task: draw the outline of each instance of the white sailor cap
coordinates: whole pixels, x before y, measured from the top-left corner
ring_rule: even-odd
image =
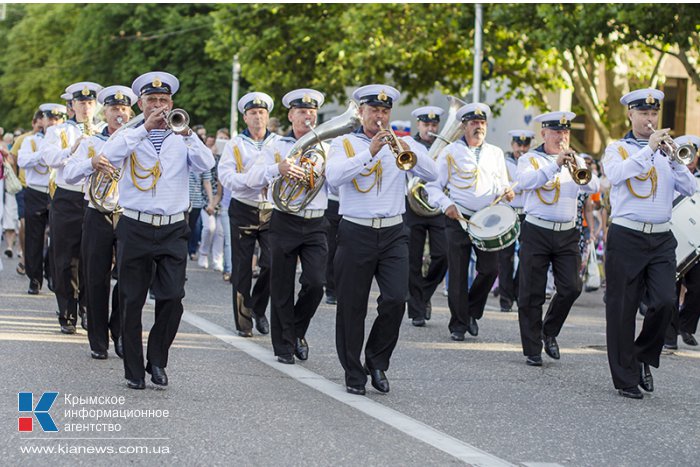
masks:
[[[557,111],[541,114],[535,117],[534,121],[542,123],[542,129],[567,130],[571,128],[571,121],[576,117],[576,113],[565,111]]]
[[[72,100],[92,100],[96,99],[97,93],[101,91],[104,88],[102,86],[96,83],[92,82],[79,82],[71,85],[66,88],[64,92],[72,95]]]
[[[531,140],[535,137],[535,132],[528,130],[511,130],[507,132],[512,139],[512,142],[523,145],[526,144],[530,144]]]
[[[39,110],[47,117],[56,118],[64,118],[67,113],[67,109],[65,105],[54,103],[44,103],[39,106]]]
[[[179,80],[173,75],[169,73],[161,71],[153,71],[141,75],[134,80],[131,86],[133,93],[139,97],[150,94],[164,94],[173,95],[179,90]]]
[[[324,96],[321,92],[311,89],[301,88],[303,89],[298,89],[288,92],[282,99],[283,105],[287,108],[304,108],[317,109],[323,105],[324,100]]]
[[[689,144],[693,144],[696,148],[700,150],[700,137],[693,135],[684,135],[678,137],[674,139],[675,143],[679,145]]]
[[[120,85],[114,85],[106,88],[99,92],[97,98],[98,102],[106,106],[111,105],[124,105],[131,107],[138,99],[134,92],[128,87]]]
[[[60,96],[63,100],[67,101],[71,101],[73,100],[73,96],[71,93],[65,92]]]
[[[657,110],[660,108],[660,104],[664,97],[664,93],[659,90],[651,88],[646,88],[633,91],[622,96],[620,100],[620,103],[628,106],[628,109],[643,110]]]
[[[273,99],[268,94],[261,92],[249,92],[238,100],[238,108],[239,112],[244,114],[246,110],[253,108],[260,108],[267,109],[269,113],[273,110],[274,106]]]
[[[352,97],[357,101],[359,105],[366,104],[372,106],[378,106],[388,108],[393,108],[393,102],[398,100],[400,97],[400,93],[398,90],[391,86],[380,84],[371,84],[360,87],[354,91]]]
[[[464,105],[457,110],[456,116],[457,120],[464,122],[472,120],[487,120],[490,115],[491,111],[490,107],[488,105],[481,103],[470,103]]]
[[[434,106],[426,106],[417,108],[410,113],[415,118],[420,121],[432,123],[440,123],[440,116],[445,112],[442,108]]]

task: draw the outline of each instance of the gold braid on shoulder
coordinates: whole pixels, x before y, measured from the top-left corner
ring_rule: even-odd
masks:
[[[538,198],[540,202],[546,205],[553,205],[557,203],[559,199],[560,195],[560,190],[561,184],[558,174],[553,182],[548,182],[540,188],[535,190]],[[542,195],[541,191],[549,192],[553,191],[555,192],[552,201],[546,201]],[[539,170],[539,163],[534,157],[530,157],[530,162],[535,170]]]
[[[156,185],[162,173],[159,160],[153,167],[149,168],[144,167],[138,160],[135,153],[133,151],[130,156],[130,172],[133,185],[139,190],[145,192],[151,190],[155,191]],[[138,180],[145,180],[150,177],[152,178],[151,184],[147,187],[143,187],[139,185]]]
[[[378,193],[381,189],[382,173],[382,168],[381,161],[377,161],[366,173],[360,173],[360,176],[367,177],[374,175],[374,179],[371,185],[366,189],[361,189],[356,179],[352,180],[354,186],[357,191],[361,193],[368,193],[376,186]],[[343,138],[343,146],[348,158],[354,157],[355,155],[354,149],[348,138]]]
[[[448,154],[446,158],[448,171],[448,182],[454,187],[458,189],[464,189],[466,190],[477,186],[479,174],[478,166],[473,170],[467,170],[460,168],[452,155]],[[457,185],[453,179],[453,173],[454,177],[465,181],[466,185]]]
[[[651,188],[648,194],[644,195],[641,195],[635,192],[632,186],[631,180],[627,178],[626,183],[627,187],[631,194],[636,197],[641,199],[645,199],[650,197],[655,196],[657,190],[658,182],[658,178],[656,168],[652,167],[646,174],[634,177],[635,179],[643,182],[649,180],[651,184]],[[618,151],[623,161],[627,159],[630,156],[624,146],[619,146]]]

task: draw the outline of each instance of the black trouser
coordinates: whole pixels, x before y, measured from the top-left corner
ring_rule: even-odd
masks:
[[[200,216],[202,208],[198,208],[192,207],[187,216],[187,221],[189,226],[190,232],[190,236],[188,240],[188,253],[191,255],[197,253],[198,249],[198,244],[201,236],[199,230],[198,232],[197,226]]]
[[[518,285],[520,268],[514,268],[515,253],[516,245],[514,244],[498,252],[499,260],[499,273],[498,277],[499,283],[498,288],[500,305],[502,309],[510,309],[517,300],[519,290]],[[525,216],[520,213],[519,220],[522,227]]]
[[[376,278],[380,293],[377,303],[378,316],[374,320],[365,348],[365,362],[369,368],[386,371],[389,367],[390,358],[398,340],[408,287],[408,233],[403,224],[379,229],[358,225],[342,219],[338,231],[338,245],[334,262],[337,288],[336,347],[340,362],[345,372],[346,386],[365,386],[367,379],[361,360],[369,295],[373,278]]]
[[[520,238],[520,267],[518,309],[520,331],[524,356],[541,355],[543,335],[556,338],[560,332],[573,304],[582,291],[582,282],[579,275],[581,257],[578,244],[580,233],[576,228],[564,231],[556,231],[534,225],[525,221],[522,226]],[[542,308],[546,298],[547,273],[551,262],[552,265],[556,290],[543,321]]]
[[[83,235],[81,244],[85,282],[85,290],[88,318],[88,337],[91,350],[95,351],[106,352],[109,346],[109,336],[110,332],[114,342],[117,342],[120,332],[120,315],[117,285],[112,292],[112,306],[110,315],[110,296],[113,256],[116,246],[116,239],[111,214],[104,214],[92,208],[87,208],[85,214],[83,229]]]
[[[326,281],[325,290],[327,296],[335,297],[335,277],[333,264],[337,246],[337,234],[339,222],[343,218],[339,214],[339,201],[328,200],[328,206],[325,213],[325,216],[328,222],[328,233],[327,237],[328,251],[326,262]]]
[[[86,203],[83,193],[67,190],[57,187],[52,200],[50,215],[50,224],[52,248],[52,269],[55,293],[59,310],[59,321],[61,325],[75,325],[77,322],[79,301],[82,309],[85,305],[84,288],[84,280],[81,265],[81,244],[83,220]]]
[[[147,360],[149,364],[161,367],[167,367],[169,349],[176,335],[183,311],[182,300],[185,294],[184,288],[188,253],[187,244],[189,229],[185,221],[159,227],[121,216],[115,232],[118,240],[117,257],[124,357],[125,379],[136,379],[144,377],[144,369],[142,335],[142,311],[150,287],[155,299],[155,321],[149,333],[147,351]]]
[[[448,245],[448,266],[449,270],[448,289],[448,301],[451,317],[448,327],[451,332],[465,333],[470,318],[478,319],[482,317],[489,293],[498,275],[498,257],[497,252],[485,252],[475,247],[467,233],[461,226],[459,222],[448,218],[445,222]],[[473,248],[476,253],[476,268],[477,274],[469,289],[469,264]]]
[[[270,228],[271,284],[275,284],[271,289],[271,339],[275,355],[293,355],[296,338],[303,338],[322,298],[325,275],[325,264],[327,253],[327,227],[325,218],[306,219],[290,214],[274,210],[272,216]],[[301,288],[296,303],[294,302],[295,278],[297,259],[301,260],[302,272],[300,279]]]
[[[270,294],[269,221],[261,225],[260,210],[256,208],[232,199],[229,208],[229,216],[231,229],[232,283],[234,319],[237,331],[252,331],[252,315],[264,317]],[[254,253],[256,240],[260,246],[260,255],[258,262],[260,273],[251,294],[252,276],[252,260]]]
[[[677,345],[677,337],[680,331],[695,335],[700,319],[700,262],[688,270],[677,284],[677,297],[680,298],[681,285],[685,285],[686,291],[683,303],[679,310],[678,302],[674,309],[666,332],[665,343],[670,344]]]
[[[25,191],[25,241],[24,252],[25,258],[24,262],[27,277],[31,280],[37,280],[41,286],[43,281],[44,257],[44,251],[46,228],[49,218],[49,205],[51,201],[49,195],[28,187]]]
[[[639,363],[645,363],[658,368],[666,329],[676,302],[675,273],[676,269],[675,250],[677,243],[671,232],[647,234],[614,224],[611,224],[607,233],[605,270],[608,293],[606,303],[606,333],[608,358],[614,386],[619,389],[637,386],[640,380]],[[640,333],[635,340],[636,315],[644,290],[648,306]]]
[[[419,216],[412,211],[407,203],[403,221],[410,230],[409,249],[409,285],[408,314],[409,318],[425,318],[427,306],[438,285],[442,282],[448,267],[447,252],[447,238],[445,232],[445,218],[442,214],[432,217],[425,217]],[[423,258],[426,236],[429,241],[430,262],[426,276],[422,274]]]

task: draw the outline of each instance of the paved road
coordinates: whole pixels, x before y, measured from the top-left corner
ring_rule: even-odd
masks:
[[[497,312],[497,302],[491,298],[477,337],[458,343],[449,341],[447,300],[440,293],[433,299],[433,317],[425,328],[414,328],[407,319],[388,374],[392,391],[386,396],[368,387],[368,397],[348,396],[343,389],[343,376],[334,348],[334,307],[321,305],[309,329],[310,360],[293,366],[279,365],[273,357],[268,335],[245,339],[234,336],[229,288],[214,271],[202,270],[190,261],[184,319],[173,347],[168,371],[170,387],[157,390],[148,380],[145,392],[126,389],[121,361],[112,354],[104,361],[91,360],[84,330],[71,337],[59,333],[53,296],[44,291],[38,296],[26,295],[27,280],[14,273],[16,260],[5,261],[5,271],[0,273],[0,359],[2,397],[0,405],[3,433],[0,450],[3,465],[99,465],[121,463],[144,465],[160,462],[171,465],[518,465],[633,466],[700,465],[700,351],[680,343],[680,350],[662,358],[662,367],[654,372],[657,390],[640,402],[621,398],[612,388],[605,355],[604,316],[601,293],[584,293],[577,302],[560,337],[561,361],[546,358],[543,368],[526,367],[520,348],[516,314]],[[18,392],[33,392],[36,405],[42,392],[60,392],[49,412],[60,432],[43,433],[35,419],[33,432],[18,432]],[[145,314],[146,330],[152,323],[153,307],[148,305]]]

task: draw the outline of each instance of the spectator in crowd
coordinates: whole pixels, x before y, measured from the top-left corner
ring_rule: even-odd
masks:
[[[191,260],[197,260],[196,254],[201,237],[201,228],[200,215],[201,211],[206,205],[207,201],[203,195],[205,192],[211,200],[211,172],[207,171],[200,174],[190,172],[189,179],[189,194],[191,206],[188,221],[190,229],[190,235],[188,243],[188,251]]]

